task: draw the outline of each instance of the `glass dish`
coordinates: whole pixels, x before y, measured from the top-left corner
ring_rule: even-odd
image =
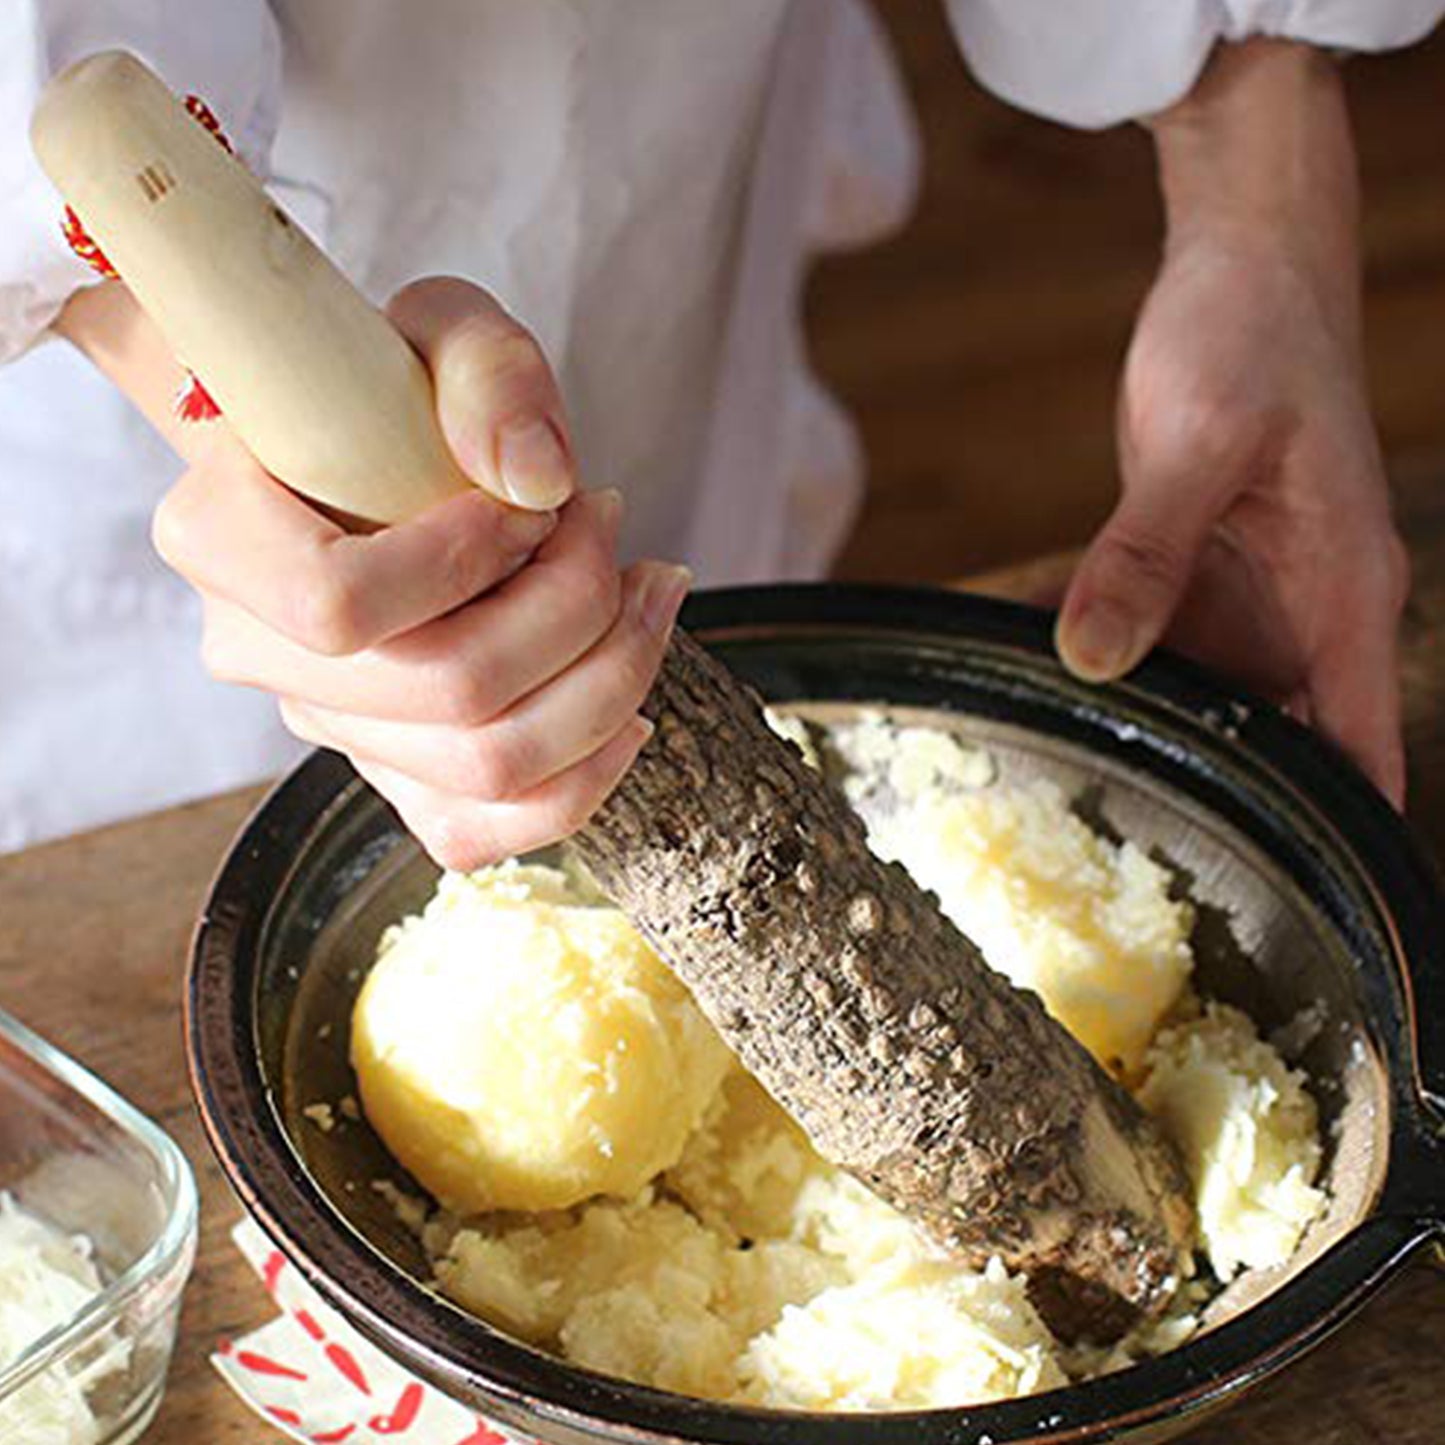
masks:
[[[0,1191],[22,1210],[69,1237],[84,1237],[101,1280],[101,1291],[33,1342],[0,1371],[0,1445],[120,1445],[140,1438],[160,1402],[173,1345],[182,1291],[195,1255],[198,1201],[192,1173],[181,1151],[165,1134],[98,1079],[0,1010]]]

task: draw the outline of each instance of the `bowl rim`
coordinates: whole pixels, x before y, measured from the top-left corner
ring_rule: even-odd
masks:
[[[280,819],[301,814],[318,823],[362,786],[342,758],[315,753],[262,802],[222,865],[197,929],[186,996],[187,1061],[208,1137],[230,1182],[267,1235],[326,1297],[382,1348],[402,1349],[414,1368],[529,1430],[525,1414],[592,1440],[602,1424],[618,1439],[810,1445],[823,1423],[836,1445],[959,1445],[966,1440],[1064,1440],[1196,1413],[1271,1373],[1328,1334],[1386,1281],[1422,1243],[1445,1232],[1445,1154],[1431,1109],[1445,1090],[1445,1060],[1428,1049],[1445,1038],[1422,1029],[1422,1002],[1445,1001],[1435,940],[1445,938],[1445,906],[1434,870],[1396,811],[1334,746],[1258,699],[1176,656],[1155,652],[1123,682],[1087,689],[1099,718],[1107,721],[1110,697],[1151,700],[1213,733],[1213,741],[1300,795],[1330,827],[1347,826],[1355,859],[1386,900],[1405,968],[1399,981],[1408,1035],[1386,1050],[1395,1115],[1385,1185],[1370,1212],[1311,1264],[1235,1318],[1170,1352],[1110,1376],[1019,1399],[963,1408],[828,1415],[714,1404],[597,1375],[512,1340],[411,1279],[362,1239],[301,1169],[261,1076],[238,956],[260,939],[261,917],[247,899],[276,897],[289,871]],[[760,637],[768,630],[928,635],[1052,659],[1052,615],[1026,605],[932,589],[825,584],[786,584],[695,593],[682,620],[706,643]],[[299,1209],[328,1220],[303,1243],[281,1222]]]
[[[0,1406],[18,1390],[108,1328],[129,1303],[182,1260],[186,1265],[176,1288],[183,1288],[198,1230],[199,1202],[193,1171],[182,1150],[168,1134],[83,1065],[34,1032],[6,1011],[0,1008],[0,1037],[76,1096],[95,1107],[145,1150],[156,1164],[164,1192],[166,1216],[154,1239],[126,1268],[109,1281],[75,1313],[34,1340],[0,1372]],[[158,1314],[170,1303],[171,1290],[155,1297],[149,1313]]]

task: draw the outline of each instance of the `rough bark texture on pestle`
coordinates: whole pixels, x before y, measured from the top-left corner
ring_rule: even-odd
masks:
[[[573,841],[581,858],[680,976],[750,1070],[806,1130],[822,1154],[914,1218],[939,1242],[974,1264],[996,1255],[1028,1276],[1034,1304],[1064,1338],[1109,1339],[1165,1304],[1192,1221],[1184,1176],[1172,1151],[1134,1102],[1044,1010],[1038,999],[989,969],[979,953],[900,867],[876,860],[848,803],[767,728],[757,701],[695,643],[678,633],[645,709],[658,729],[622,785]]]

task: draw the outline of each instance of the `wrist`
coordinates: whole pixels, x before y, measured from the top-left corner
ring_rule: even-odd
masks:
[[[1352,291],[1358,272],[1358,184],[1343,86],[1335,61],[1319,49],[1294,42],[1258,39],[1221,46],[1188,95],[1147,122],[1155,143],[1170,249],[1204,238],[1244,252],[1282,257],[1314,277],[1349,278]]]

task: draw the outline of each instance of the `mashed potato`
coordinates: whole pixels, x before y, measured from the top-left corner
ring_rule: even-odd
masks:
[[[570,1214],[515,1222],[497,1221],[486,1229],[433,1226],[424,1237],[435,1250],[437,1280],[448,1296],[524,1339],[559,1351],[575,1363],[687,1394],[716,1399],[733,1398],[739,1391],[738,1359],[751,1338],[775,1320],[786,1305],[806,1302],[841,1277],[841,1269],[827,1258],[785,1239],[759,1241],[748,1248],[703,1224],[680,1203],[649,1187],[630,1201],[595,1201]]]
[[[515,1334],[595,1369],[705,1398],[810,1409],[907,1408],[948,1400],[1005,1398],[1065,1382],[1050,1335],[1024,1296],[1023,1285],[997,1265],[976,1274],[939,1259],[899,1214],[817,1157],[794,1122],[738,1067],[677,1165],[631,1201],[598,1200],[564,1213],[478,1222],[438,1217],[423,1234],[440,1286],[450,1297]]]
[[[1317,1111],[1301,1073],[1290,1069],[1239,1009],[1210,1002],[1201,1017],[1160,1031],[1146,1057],[1147,1076],[1137,1094],[1144,1106],[1159,1117],[1178,1147],[1194,1184],[1200,1237],[1216,1277],[1225,1282],[1242,1268],[1265,1267],[1286,1260],[1323,1203],[1323,1193],[1312,1185],[1320,1164]]]
[[[786,1306],[775,1326],[750,1341],[739,1362],[743,1398],[759,1404],[828,1411],[926,1408],[944,1403],[980,1403],[1026,1395],[1068,1383],[1048,1333],[1027,1299],[1022,1279],[1011,1277],[995,1259],[982,1273],[965,1272],[944,1262],[889,1259],[854,1282],[822,1291],[805,1304]]]
[[[423,914],[388,931],[353,1013],[351,1052],[365,1114],[389,1149],[444,1206],[462,1211],[559,1209],[599,1193],[629,1198],[678,1158],[727,1070],[732,1057],[675,977],[614,908],[587,905],[556,870],[510,864],[471,876],[446,876]]]
[[[879,717],[868,717],[834,735],[835,746],[854,769],[846,788],[867,814],[867,796],[881,785],[893,791],[901,805],[872,822],[871,838],[879,854],[902,863],[920,884],[936,893],[945,912],[978,944],[988,962],[1020,987],[1036,990],[1048,1010],[1109,1070],[1126,1079],[1136,1073],[1157,1027],[1181,995],[1193,965],[1188,942],[1192,919],[1188,905],[1170,898],[1168,874],[1128,841],[1118,845],[1097,834],[1072,812],[1058,786],[1044,780],[993,788],[987,756],[934,729],[895,727]]]
[[[1180,1342],[1193,1330],[1200,1288],[1185,1288],[1171,1316],[1122,1348],[1066,1351],[1051,1337],[1016,1279],[996,1261],[976,1272],[940,1258],[898,1213],[817,1156],[801,1131],[717,1041],[666,971],[614,911],[579,907],[559,874],[514,865],[443,883],[436,902],[389,940],[358,1007],[355,1048],[367,1112],[399,1157],[452,1210],[434,1214],[421,1234],[443,1292],[516,1335],[590,1368],[689,1395],[775,1407],[829,1410],[929,1408],[1021,1396]],[[1237,1011],[1217,1006],[1158,1033],[1160,1019],[1178,1005],[1191,969],[1189,909],[1170,897],[1167,873],[1136,849],[1097,837],[1050,786],[997,783],[988,757],[943,734],[870,720],[827,738],[853,771],[849,785],[884,853],[900,858],[1015,981],[1037,989],[1054,1014],[1135,1085],[1179,1142],[1199,1191],[1202,1250],[1221,1281],[1239,1267],[1285,1260],[1320,1203],[1315,1113],[1301,1082]],[[526,1179],[511,1213],[495,1211],[499,1177]],[[615,1022],[639,1012],[647,1022],[636,1039]],[[599,1101],[597,1071],[612,1081]],[[883,789],[891,806],[869,809]]]

